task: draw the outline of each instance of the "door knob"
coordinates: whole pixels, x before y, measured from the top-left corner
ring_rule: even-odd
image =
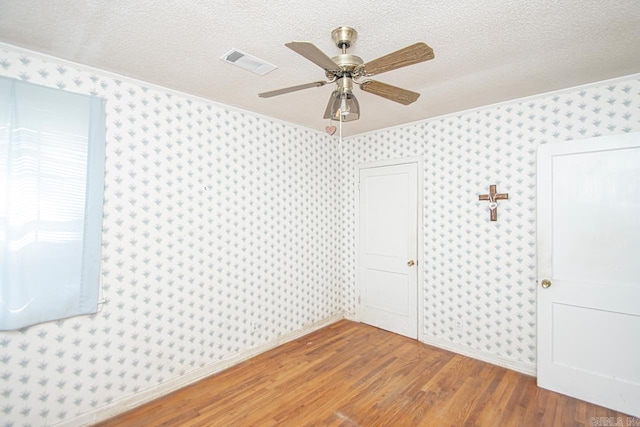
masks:
[[[409,260],[407,263],[408,266],[410,267],[414,265],[415,265],[415,264],[414,260]]]
[[[546,289],[547,287],[548,289],[551,285],[552,284],[550,280],[546,279],[543,279],[541,283],[541,286]]]

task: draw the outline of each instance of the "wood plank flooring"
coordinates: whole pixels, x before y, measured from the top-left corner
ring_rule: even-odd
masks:
[[[107,421],[99,426],[299,426],[307,425],[340,426],[592,426],[591,417],[621,417],[624,423],[626,415],[536,387],[535,378],[423,344],[413,340],[365,325],[344,320],[253,358],[241,364]]]

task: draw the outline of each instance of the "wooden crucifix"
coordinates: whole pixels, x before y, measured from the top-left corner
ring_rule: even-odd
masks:
[[[482,201],[489,200],[490,216],[490,221],[497,221],[497,200],[504,200],[508,199],[508,193],[496,194],[496,185],[490,185],[489,194],[479,195],[479,200]]]

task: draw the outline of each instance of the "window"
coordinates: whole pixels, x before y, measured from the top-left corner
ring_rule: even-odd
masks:
[[[0,77],[0,330],[11,330],[42,322],[96,312],[99,292],[102,208],[103,204],[105,147],[105,100]]]

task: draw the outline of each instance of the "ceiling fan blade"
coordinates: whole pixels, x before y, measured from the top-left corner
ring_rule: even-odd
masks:
[[[322,68],[326,71],[334,70],[335,71],[339,70],[340,68],[334,61],[318,48],[310,42],[301,42],[293,41],[284,45]]]
[[[420,94],[418,93],[376,81],[368,80],[360,84],[362,90],[385,98],[399,103],[404,105],[408,105],[414,102],[419,98]]]
[[[296,91],[314,87],[319,87],[324,86],[328,82],[322,81],[315,82],[289,87],[261,93],[258,94],[258,96],[263,98],[267,98],[284,94]]]
[[[433,49],[423,42],[419,42],[366,63],[362,66],[367,75],[374,75],[426,61],[434,58],[434,54]]]

